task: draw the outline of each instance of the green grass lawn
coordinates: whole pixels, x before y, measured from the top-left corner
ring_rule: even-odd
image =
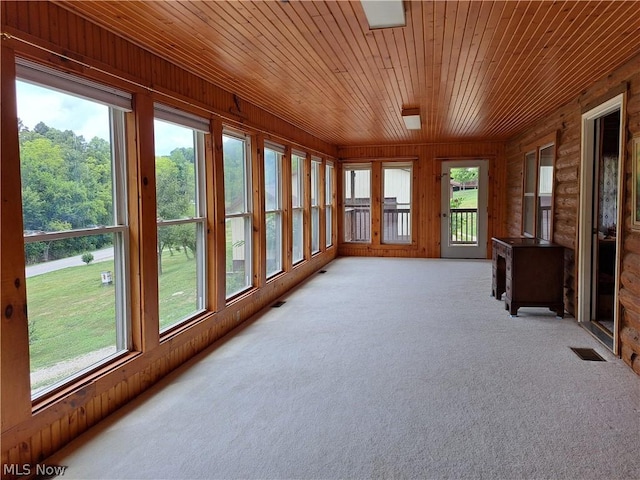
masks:
[[[163,329],[176,323],[194,313],[197,308],[197,284],[196,261],[192,258],[187,259],[184,252],[174,252],[173,257],[168,252],[164,252],[162,258],[162,273],[159,277],[159,303],[160,327]]]
[[[109,261],[64,269],[28,278],[27,283],[28,315],[30,327],[30,351],[32,371],[97,350],[110,346],[115,346],[116,336],[115,303],[115,286],[102,286],[100,272],[108,270],[114,272],[113,262]],[[173,257],[167,251],[163,255],[163,273],[160,277],[159,288],[161,324],[162,328],[177,322],[196,310],[196,267],[194,258],[187,259],[183,252],[174,252]]]
[[[453,194],[453,199],[461,199],[461,204],[456,208],[477,208],[477,189],[472,189],[468,190],[454,191]]]

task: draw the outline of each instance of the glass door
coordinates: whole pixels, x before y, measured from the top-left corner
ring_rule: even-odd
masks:
[[[617,295],[619,289],[620,275],[618,267],[620,263],[621,238],[618,234],[622,221],[624,176],[622,172],[621,153],[623,149],[623,127],[621,111],[625,96],[621,94],[582,115],[582,154],[580,193],[579,227],[577,316],[577,321],[617,355],[618,349],[620,304]]]
[[[441,258],[486,258],[487,252],[487,204],[488,160],[462,160],[460,161],[443,161],[441,169],[442,186],[441,199]]]
[[[593,183],[594,187],[593,210],[594,216],[592,220],[594,227],[592,241],[592,264],[591,321],[608,337],[606,342],[611,348],[614,329],[615,293],[617,237],[619,166],[620,111],[618,110],[595,121],[596,135],[596,147],[593,172],[594,176]]]

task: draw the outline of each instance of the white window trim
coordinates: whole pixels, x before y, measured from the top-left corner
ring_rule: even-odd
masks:
[[[252,288],[253,266],[254,255],[253,246],[253,235],[251,234],[253,227],[252,174],[251,147],[251,136],[244,133],[225,128],[222,135],[228,137],[245,142],[244,143],[245,193],[245,211],[241,212],[227,213],[225,208],[225,226],[228,219],[237,218],[245,218],[245,273],[246,283],[245,287],[238,291],[225,296],[227,302],[232,301],[235,297]],[[248,229],[246,226],[248,221]]]
[[[107,363],[126,354],[132,347],[131,333],[129,260],[128,195],[126,167],[124,112],[132,111],[131,94],[112,87],[47,67],[21,58],[16,58],[16,79],[65,94],[79,97],[95,103],[103,104],[109,108],[110,137],[113,193],[113,225],[94,228],[75,229],[59,232],[47,232],[23,236],[25,244],[104,234],[113,234],[114,264],[115,274],[118,279],[118,287],[115,292],[116,352],[83,369],[76,372],[32,395],[32,400],[41,398],[65,385],[69,385],[86,374]]]
[[[332,162],[325,162],[325,218],[326,216],[325,224],[331,227],[325,231],[325,245],[327,248],[333,246],[333,198],[335,186],[334,184],[333,177],[335,170]],[[330,215],[326,215],[328,211]]]
[[[312,157],[311,162],[311,194],[310,196],[311,200],[310,204],[311,210],[311,220],[310,224],[311,232],[311,253],[316,254],[321,251],[320,240],[321,206],[320,197],[322,185],[320,181],[321,177],[322,160],[318,157]],[[317,233],[314,229],[314,218],[317,218]],[[314,236],[314,232],[317,239],[317,245],[313,245]],[[315,188],[315,197],[314,199],[313,192]]]
[[[342,168],[343,176],[343,187],[342,191],[343,207],[342,212],[343,218],[346,207],[347,182],[344,176],[347,171],[368,171],[370,176],[369,183],[369,204],[370,212],[373,207],[372,188],[373,177],[372,164],[368,162],[366,163],[356,163],[344,164]],[[344,237],[347,231],[343,232],[343,237],[342,241],[346,243],[361,244],[370,244],[372,241],[371,234],[368,240],[356,241],[352,240],[346,241]],[[369,228],[371,233],[372,226],[371,220],[370,221]]]
[[[279,262],[280,268],[272,272],[266,272],[266,278],[267,280],[277,275],[282,272],[284,268],[283,259],[284,258],[282,246],[283,245],[284,227],[283,219],[284,213],[282,197],[283,177],[283,164],[285,151],[284,147],[269,142],[265,142],[264,149],[273,151],[276,155],[277,160],[276,193],[276,208],[268,210],[266,207],[266,197],[265,200],[265,240],[266,242],[266,217],[270,214],[275,214],[280,223],[279,250]],[[266,185],[265,187],[265,196],[266,194]]]
[[[382,173],[381,177],[382,183],[382,202],[381,206],[383,214],[382,217],[382,221],[384,221],[385,189],[385,170],[409,170],[409,202],[398,204],[401,205],[408,205],[409,211],[409,240],[401,242],[399,241],[394,242],[384,238],[384,233],[385,229],[381,227],[381,240],[383,244],[390,245],[405,245],[413,243],[413,203],[413,162],[386,162],[382,164]]]
[[[305,167],[307,154],[301,151],[296,150],[292,151],[291,160],[293,163],[293,156],[297,157],[298,161],[298,174],[297,179],[299,195],[298,196],[298,205],[294,205],[292,200],[292,220],[291,224],[292,242],[296,242],[293,236],[293,218],[295,218],[296,214],[302,213],[301,228],[302,241],[301,250],[301,258],[292,258],[293,266],[297,265],[305,261],[305,252],[304,237],[305,237],[304,228],[305,204],[304,206],[305,186],[304,178],[305,176]],[[292,251],[293,249],[293,243],[292,245]],[[293,177],[293,170],[292,172],[291,171]]]
[[[177,109],[161,103],[156,102],[154,105],[154,117],[161,120],[183,127],[187,127],[202,133],[208,133],[210,129],[210,123],[208,119]]]
[[[160,120],[171,123],[180,127],[192,129],[194,138],[194,167],[196,190],[196,196],[195,201],[196,213],[194,217],[178,219],[158,220],[156,228],[175,226],[179,225],[192,224],[196,226],[196,280],[197,298],[196,309],[183,318],[179,319],[167,326],[160,329],[160,334],[167,332],[205,311],[207,303],[207,252],[206,229],[207,211],[206,207],[205,136],[209,131],[209,120],[174,108],[161,103],[154,103],[154,118]]]
[[[74,75],[70,74],[21,58],[16,58],[16,69],[17,77],[21,80],[51,89],[76,96],[111,107],[127,111],[132,111],[132,97],[130,93]]]

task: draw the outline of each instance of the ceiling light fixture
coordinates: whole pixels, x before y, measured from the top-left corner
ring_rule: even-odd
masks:
[[[410,130],[421,130],[421,125],[420,108],[406,108],[402,110],[402,115],[406,128]]]
[[[370,29],[378,29],[385,28],[402,27],[406,26],[405,12],[403,0],[360,0],[368,21]]]

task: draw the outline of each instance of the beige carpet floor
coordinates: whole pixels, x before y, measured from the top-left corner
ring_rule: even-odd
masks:
[[[510,318],[502,303],[490,297],[491,265],[488,261],[420,259],[340,258],[328,265],[326,274],[317,274],[286,296],[284,306],[269,309],[213,349],[208,350],[69,445],[46,462],[69,466],[63,479],[350,479],[373,478],[453,479],[640,479],[640,378],[570,318],[558,319],[546,309],[521,308],[518,318]],[[590,362],[579,359],[569,347],[595,348],[607,362]]]

